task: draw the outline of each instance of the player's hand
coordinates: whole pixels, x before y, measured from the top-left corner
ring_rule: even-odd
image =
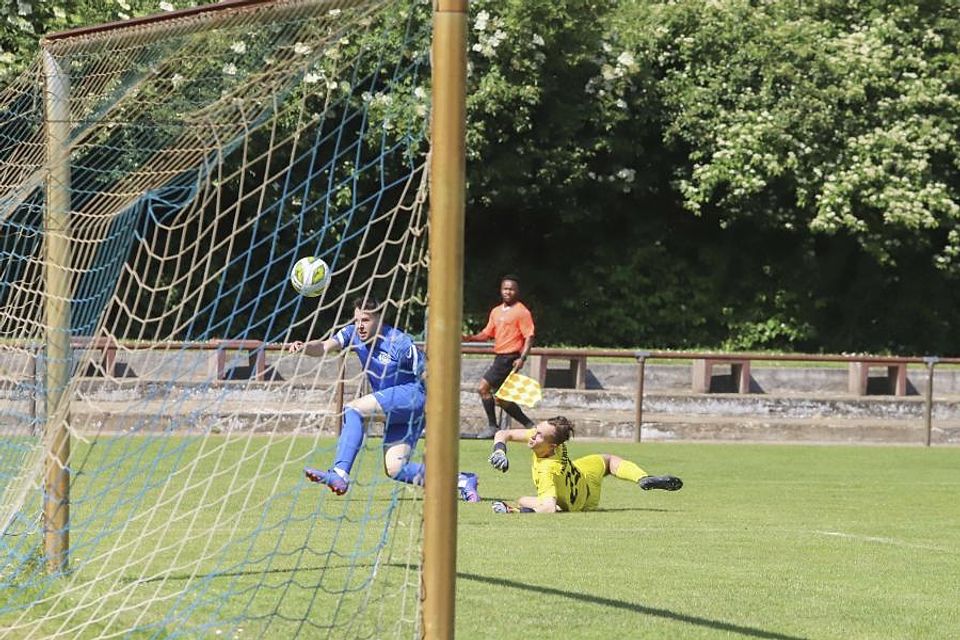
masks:
[[[303,350],[306,344],[302,341],[294,341],[288,345],[287,351],[290,353],[296,353]]]
[[[513,371],[518,371],[524,366],[525,362],[525,357],[519,357],[512,363]]]
[[[492,508],[495,513],[516,513],[519,509],[515,506],[511,504],[504,501],[494,501],[492,504]]]
[[[492,504],[492,508],[495,513],[534,513],[536,510],[526,507],[522,507],[503,501],[494,501]]]
[[[505,451],[498,449],[493,452],[488,459],[491,465],[496,469],[502,472],[506,472],[509,468],[509,462]]]

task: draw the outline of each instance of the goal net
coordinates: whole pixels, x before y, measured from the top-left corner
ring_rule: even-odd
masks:
[[[423,333],[426,283],[426,170],[430,3],[419,0],[279,0],[226,3],[133,23],[49,37],[34,66],[0,94],[0,557],[0,634],[20,638],[201,637],[407,637],[418,634],[421,491],[390,480],[382,470],[381,424],[369,423],[350,493],[340,498],[304,479],[303,466],[330,466],[344,403],[366,391],[356,356],[313,358],[284,349],[291,341],[325,338],[352,319],[355,298],[384,299],[384,320],[416,336]],[[330,286],[316,299],[297,296],[288,279],[293,264],[303,256],[321,256],[333,272]],[[61,526],[44,514],[52,468],[69,481],[69,519]],[[54,572],[43,540],[52,535],[70,541],[60,566]],[[51,455],[51,433],[60,424],[69,436],[69,457]],[[65,277],[62,295],[49,284],[58,273]],[[65,215],[59,223],[48,214],[59,206]],[[53,350],[59,332],[69,348]]]

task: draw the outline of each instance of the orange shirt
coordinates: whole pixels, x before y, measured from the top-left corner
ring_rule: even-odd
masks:
[[[502,303],[491,310],[487,326],[479,333],[486,337],[494,339],[494,352],[498,354],[519,353],[522,349],[526,338],[534,335],[535,327],[531,313],[523,303],[518,301],[506,308]]]

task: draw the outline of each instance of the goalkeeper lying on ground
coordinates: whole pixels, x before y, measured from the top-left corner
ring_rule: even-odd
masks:
[[[501,513],[525,512],[552,513],[559,511],[583,511],[596,509],[599,503],[603,478],[610,473],[621,479],[637,483],[643,490],[656,489],[675,491],[682,487],[682,480],[674,476],[651,476],[634,463],[610,454],[594,454],[570,461],[565,443],[573,435],[574,427],[566,418],[559,416],[536,424],[533,428],[502,430],[495,434],[493,450],[488,462],[495,468],[505,473],[510,466],[506,452],[506,442],[526,441],[533,453],[532,474],[538,495],[519,497],[517,505],[497,501],[493,503],[494,511]]]

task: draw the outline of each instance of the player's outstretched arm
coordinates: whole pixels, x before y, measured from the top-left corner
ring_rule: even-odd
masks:
[[[530,496],[523,496],[518,499],[517,503],[513,503],[502,501],[496,501],[492,503],[493,511],[497,513],[555,513],[558,511],[555,498],[541,498]]]
[[[557,505],[556,498],[546,496],[542,497],[527,496],[523,496],[518,499],[518,503],[521,509],[530,509],[534,512],[539,513],[557,513]]]
[[[529,429],[508,429],[498,431],[494,437],[494,444],[510,442],[524,442],[530,439]]]
[[[493,450],[488,460],[492,467],[502,472],[506,472],[509,468],[509,462],[506,451],[506,442],[511,441],[522,441],[529,438],[528,430],[524,429],[499,430],[494,437]]]
[[[533,510],[528,508],[521,508],[518,504],[505,501],[494,501],[492,504],[493,511],[496,513],[533,513]]]
[[[301,341],[295,341],[289,344],[287,349],[289,353],[293,353],[302,352],[307,355],[317,357],[323,356],[327,353],[335,353],[341,349],[339,342],[332,338],[324,340],[319,339],[305,342]]]

